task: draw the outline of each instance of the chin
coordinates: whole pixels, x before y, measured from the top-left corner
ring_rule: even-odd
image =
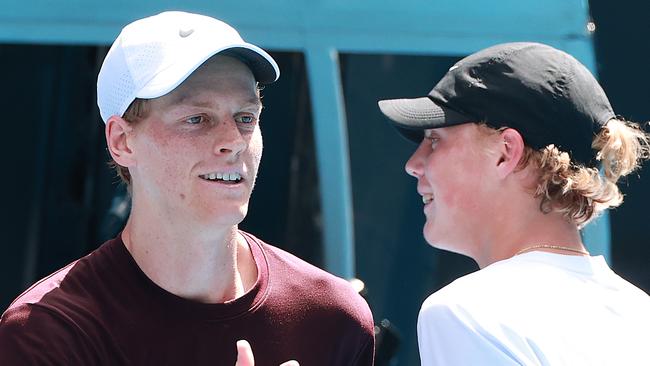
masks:
[[[462,245],[462,243],[458,243],[457,240],[450,240],[449,235],[444,235],[444,234],[425,224],[424,228],[423,233],[424,238],[429,245],[437,249],[443,250],[456,253],[462,253],[459,249]]]
[[[430,245],[437,248],[438,239],[439,239],[438,235],[436,235],[435,228],[427,221],[424,226],[423,229],[423,234],[424,238],[427,242]]]
[[[248,205],[236,207],[226,206],[215,207],[208,211],[202,213],[200,221],[204,222],[207,225],[218,225],[222,226],[237,225],[243,221],[247,214],[248,210]]]

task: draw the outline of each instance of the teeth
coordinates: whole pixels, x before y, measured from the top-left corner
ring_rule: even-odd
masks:
[[[227,180],[234,181],[240,180],[240,175],[237,173],[229,173],[231,174],[225,173],[223,176],[223,180]]]
[[[233,181],[237,181],[241,180],[241,176],[239,173],[235,172],[233,173],[211,173],[203,175],[201,177],[208,180],[214,180]]]
[[[428,204],[429,202],[433,201],[433,196],[431,195],[424,195],[426,196],[422,196],[422,200],[424,204]]]

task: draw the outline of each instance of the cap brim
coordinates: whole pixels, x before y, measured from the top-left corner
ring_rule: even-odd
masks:
[[[470,122],[471,118],[461,114],[443,106],[436,104],[433,100],[428,97],[420,97],[422,98],[382,100],[378,102],[379,107],[382,113],[391,120],[393,124],[403,136],[412,141],[419,142],[422,140],[424,130],[426,129],[446,127],[460,124]]]
[[[250,68],[258,82],[262,84],[269,84],[275,82],[279,77],[279,67],[272,57],[266,52],[258,47],[251,44],[245,44],[245,46],[232,47],[219,52],[219,54],[233,56],[239,59],[243,62]]]
[[[219,54],[237,58],[249,67],[257,82],[264,84],[269,84],[277,80],[279,76],[279,68],[277,64],[271,56],[263,50],[251,44],[243,43],[224,48],[208,49],[196,57],[190,58],[182,59],[158,73],[148,82],[141,89],[135,97],[146,99],[156,98],[164,95],[170,92],[183,82],[197,69],[212,56]],[[128,106],[126,104],[124,111]]]

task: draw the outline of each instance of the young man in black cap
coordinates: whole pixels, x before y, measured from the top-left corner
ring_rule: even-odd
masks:
[[[580,229],[603,210],[620,205],[623,199],[615,182],[637,168],[641,159],[648,157],[648,137],[637,125],[617,119],[605,94],[590,72],[570,55],[538,43],[510,43],[491,47],[469,56],[454,65],[426,97],[379,101],[380,109],[404,135],[420,144],[406,164],[407,173],[417,178],[417,191],[422,197],[426,222],[423,232],[428,244],[468,256],[477,262],[481,270],[461,278],[430,296],[423,304],[418,321],[418,336],[422,365],[617,365],[650,364],[650,356],[645,348],[650,332],[650,296],[613,273],[602,256],[591,256],[581,240]]]
[[[109,50],[98,77],[97,92],[99,109],[106,126],[106,140],[113,162],[132,193],[132,212],[122,233],[89,255],[65,267],[34,285],[11,304],[0,320],[0,365],[234,365],[252,365],[247,340],[252,346],[259,365],[277,365],[292,358],[304,365],[371,365],[373,361],[373,322],[368,306],[346,281],[333,276],[237,228],[246,215],[263,149],[259,121],[262,108],[258,85],[274,82],[280,74],[276,63],[265,51],[243,40],[231,26],[210,17],[180,12],[165,12],[127,25]]]

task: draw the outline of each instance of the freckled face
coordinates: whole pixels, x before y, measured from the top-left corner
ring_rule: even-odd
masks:
[[[135,124],[130,140],[136,163],[130,170],[133,183],[133,205],[142,204],[176,221],[204,225],[236,225],[245,217],[262,154],[263,146],[259,120],[262,107],[254,78],[248,67],[236,59],[224,56],[215,56],[195,71],[181,85],[165,96],[150,100],[150,112],[147,118]]]
[[[428,243],[438,248],[464,254],[472,252],[468,247],[479,239],[482,225],[489,225],[486,219],[491,214],[489,168],[493,160],[485,148],[484,143],[488,137],[479,132],[477,124],[468,123],[456,126],[427,130],[424,139],[406,164],[406,172],[418,179],[417,189],[423,199],[426,221],[423,232]]]

